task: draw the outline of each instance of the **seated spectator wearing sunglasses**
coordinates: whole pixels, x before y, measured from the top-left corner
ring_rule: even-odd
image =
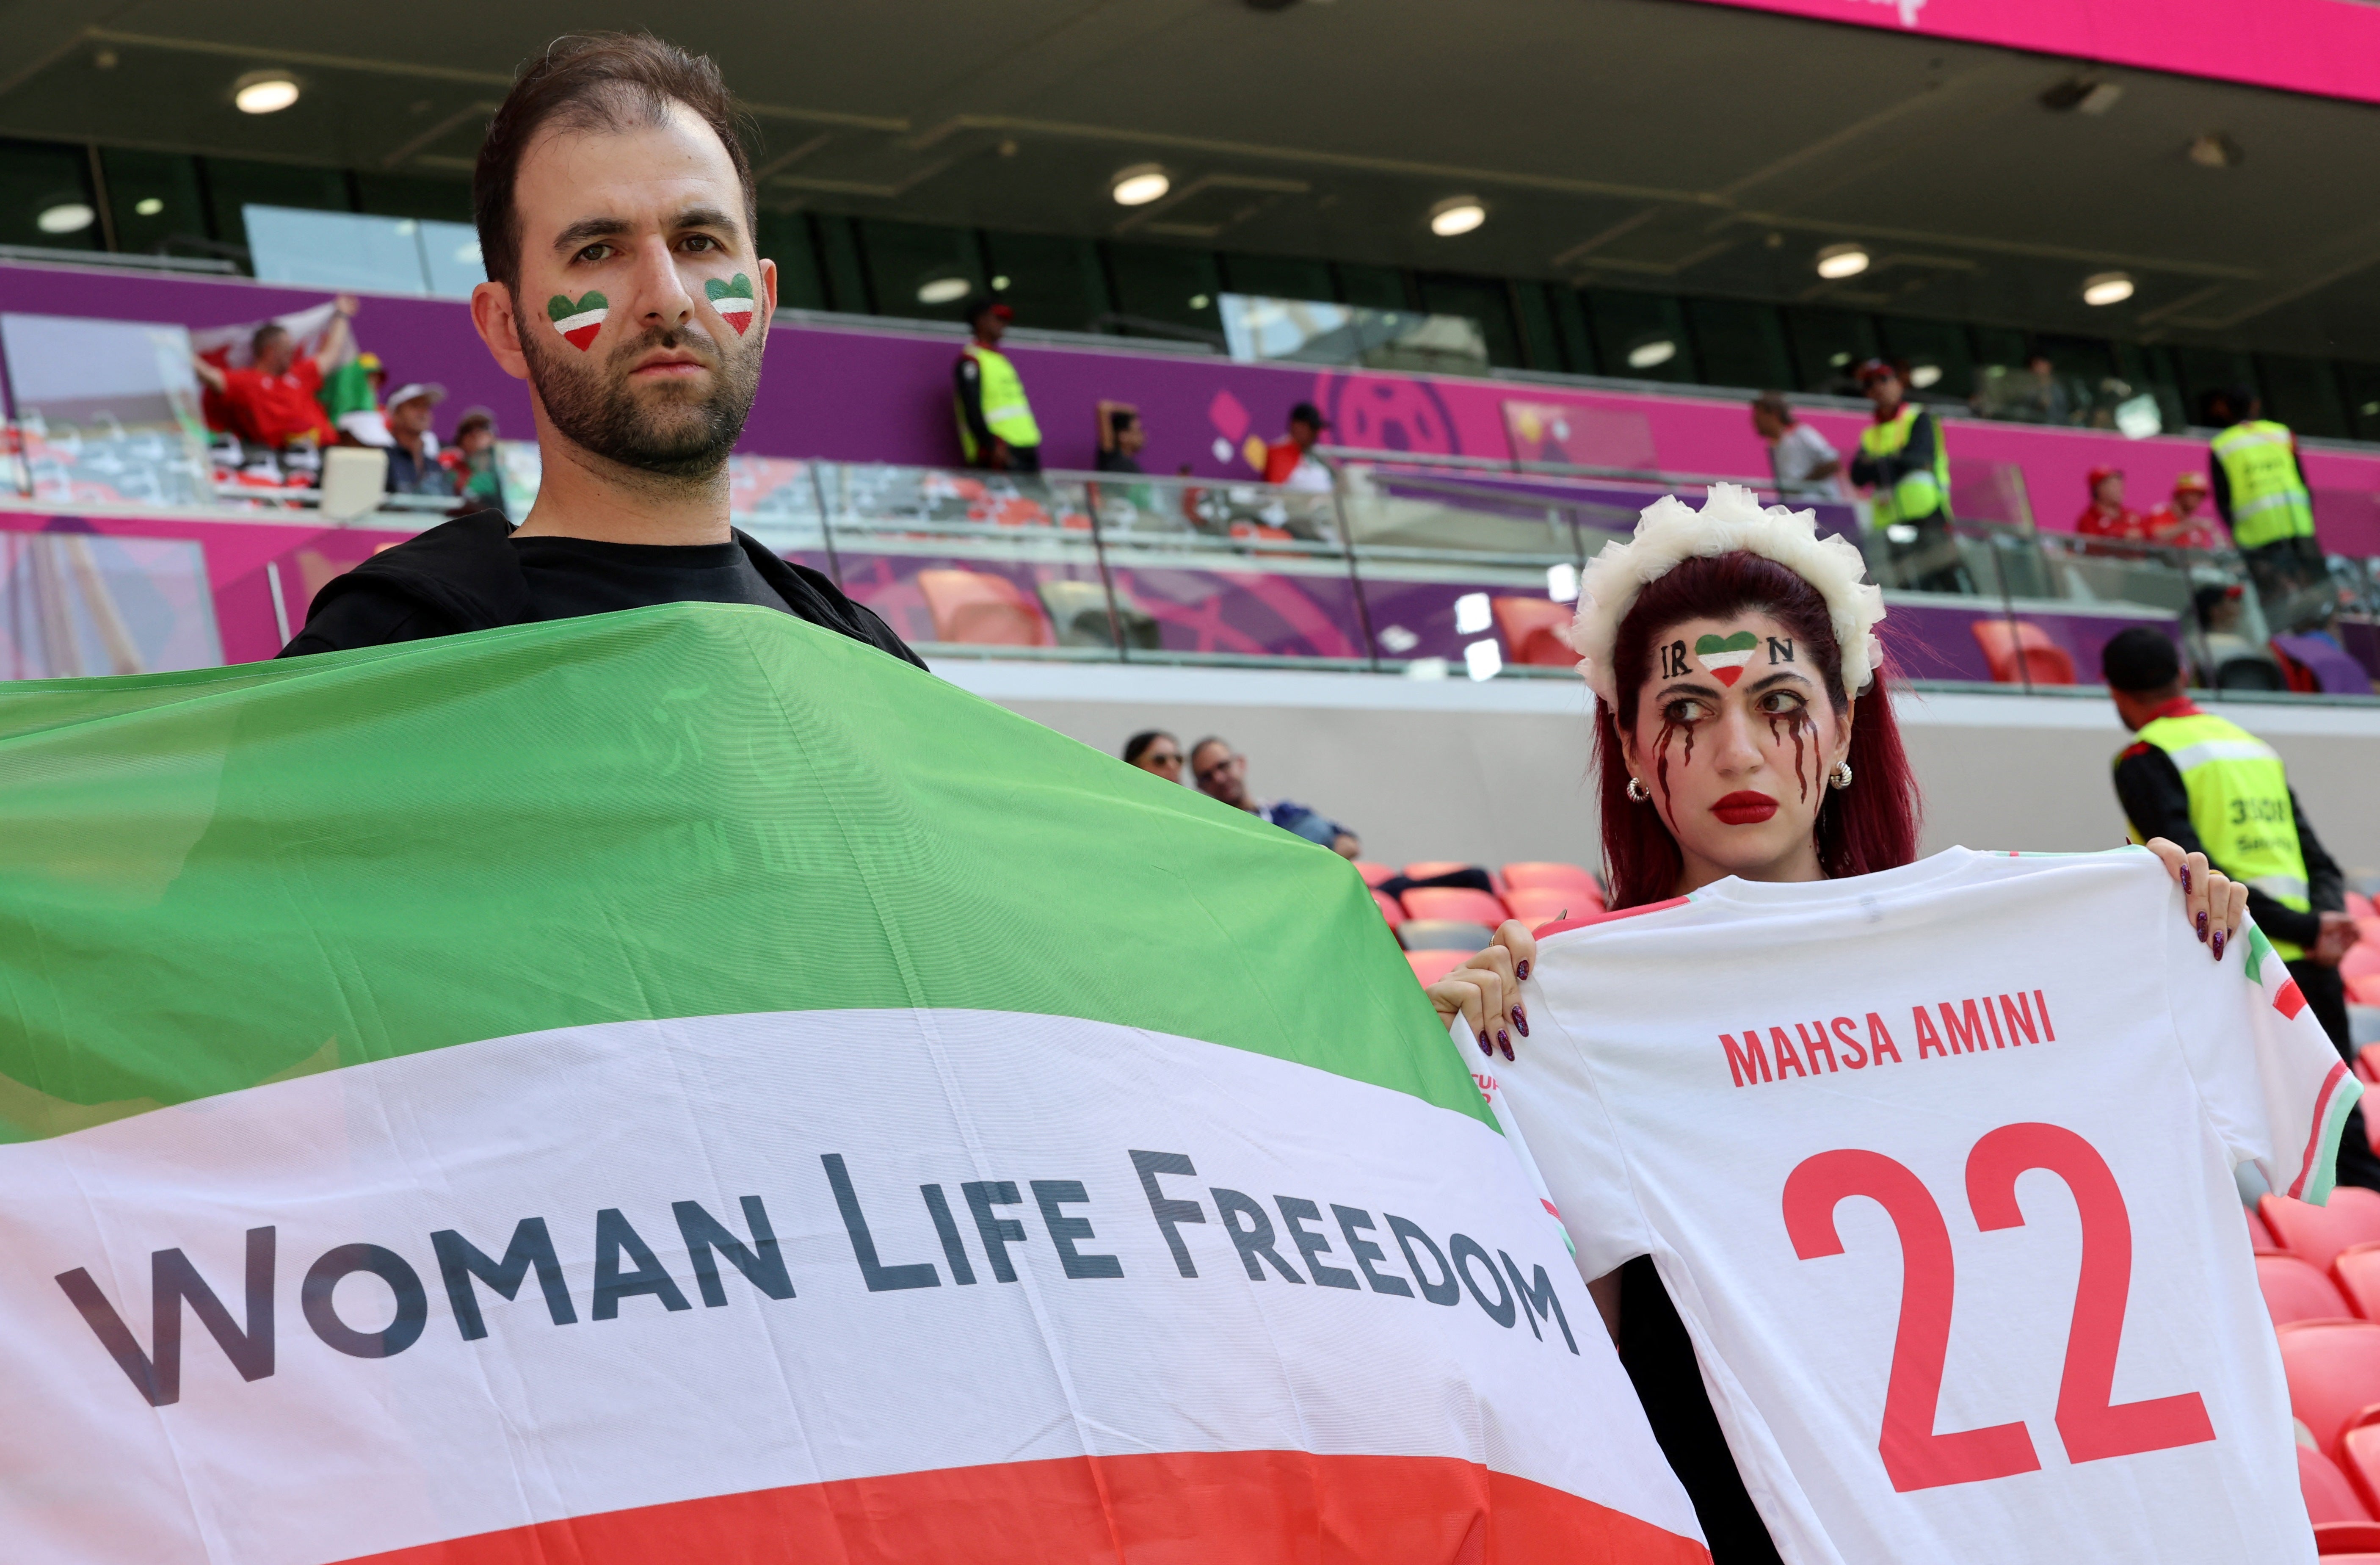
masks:
[[[1361,843],[1354,833],[1310,807],[1289,801],[1261,801],[1251,796],[1246,786],[1246,758],[1220,736],[1202,739],[1189,756],[1196,784],[1200,791],[1222,803],[1256,814],[1270,823],[1353,859],[1361,855]]]
[[[1177,738],[1167,732],[1151,730],[1135,734],[1127,742],[1122,758],[1128,764],[1178,784],[1182,782],[1184,758]]]

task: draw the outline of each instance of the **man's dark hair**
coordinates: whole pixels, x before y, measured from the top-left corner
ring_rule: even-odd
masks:
[[[1136,764],[1144,754],[1160,738],[1173,737],[1167,731],[1150,730],[1137,733],[1129,738],[1123,751],[1123,759],[1128,764]]]
[[[1209,745],[1220,745],[1230,749],[1230,742],[1219,736],[1210,734],[1198,740],[1186,753],[1187,758],[1195,759],[1196,756]]]
[[[2122,631],[2107,642],[2101,656],[2103,678],[2111,688],[2128,695],[2143,696],[2161,692],[2176,685],[2181,674],[2177,649],[2164,632],[2146,626],[2132,626]]]
[[[1120,437],[1140,421],[1138,414],[1129,409],[1112,409],[1109,415],[1110,428],[1112,435]]]
[[[662,122],[672,103],[682,104],[718,135],[742,185],[747,237],[757,238],[757,187],[748,154],[739,132],[741,117],[716,66],[708,56],[693,55],[646,33],[610,32],[562,37],[521,66],[511,91],[490,122],[477,162],[474,179],[475,220],[488,278],[517,290],[522,240],[515,195],[519,163],[537,135],[549,127],[565,131],[618,130]]]
[[[1764,391],[1749,404],[1755,410],[1767,413],[1779,423],[1790,427],[1798,421],[1790,402],[1780,391]]]
[[[257,328],[252,334],[250,342],[251,354],[252,358],[261,358],[267,345],[278,337],[286,337],[289,334],[286,328],[274,321],[267,321]]]

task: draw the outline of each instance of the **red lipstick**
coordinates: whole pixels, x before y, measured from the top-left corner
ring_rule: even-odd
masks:
[[[1739,791],[1726,795],[1711,807],[1712,814],[1730,826],[1763,823],[1774,816],[1779,807],[1776,799],[1756,791]]]

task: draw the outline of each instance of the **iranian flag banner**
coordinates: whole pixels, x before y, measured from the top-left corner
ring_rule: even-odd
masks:
[[[1327,852],[1052,734],[858,644],[761,609],[682,605],[263,665],[0,687],[0,1551],[12,1565],[471,1565],[834,1562],[1694,1561],[1707,1558],[1562,1242],[1349,866]]]

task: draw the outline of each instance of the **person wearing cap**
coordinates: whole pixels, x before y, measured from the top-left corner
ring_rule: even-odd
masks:
[[[434,408],[447,395],[443,385],[413,382],[402,386],[389,396],[384,414],[390,438],[386,487],[389,493],[453,495],[453,479],[440,463],[438,444],[431,427]]]
[[[2208,865],[2248,888],[2248,912],[2344,1059],[2351,1062],[2349,1020],[2338,964],[2359,937],[2356,923],[2344,910],[2345,878],[2304,816],[2278,753],[2238,724],[2200,710],[2186,694],[2179,654],[2166,629],[2133,625],[2112,637],[2102,651],[2102,672],[2120,720],[2135,739],[2116,757],[2114,784],[2133,843],[2164,837],[2189,852],[2204,852]],[[2340,1137],[2338,1182],[2380,1189],[2380,1168],[2358,1117]]]
[[[2261,402],[2252,389],[2238,385],[2211,394],[2206,403],[2207,420],[2220,429],[2210,443],[2213,500],[2263,597],[2268,601],[2327,580],[2327,564],[2316,538],[2311,492],[2291,430],[2262,416]]]
[[[2222,547],[2222,539],[2204,510],[2211,494],[2210,486],[2205,474],[2187,470],[2175,478],[2170,499],[2152,509],[2143,519],[2152,540],[2167,546],[2190,550],[2211,551]]]
[[[2143,541],[2150,536],[2145,519],[2125,503],[2125,474],[2121,468],[2102,466],[2090,470],[2087,482],[2090,500],[2076,520],[2074,531],[2082,537]]]
[[[382,411],[382,396],[387,380],[385,368],[376,354],[366,351],[327,373],[318,397],[332,419],[342,441],[383,449],[392,443]]]
[[[1870,487],[1876,526],[1886,534],[1898,587],[1971,595],[1974,589],[1950,530],[1949,459],[1938,422],[1931,412],[1906,399],[1907,377],[1904,367],[1878,358],[1864,362],[1855,373],[1860,387],[1875,407],[1871,424],[1863,430],[1849,474],[1854,483]]]
[[[1267,447],[1263,481],[1298,492],[1329,493],[1334,487],[1330,470],[1312,453],[1322,432],[1330,427],[1317,406],[1308,401],[1295,404],[1288,416],[1286,438]]]
[[[985,295],[970,302],[966,318],[973,334],[954,366],[954,402],[961,444],[966,465],[996,471],[1038,473],[1041,438],[1019,373],[998,346],[1014,316],[1009,305]]]

